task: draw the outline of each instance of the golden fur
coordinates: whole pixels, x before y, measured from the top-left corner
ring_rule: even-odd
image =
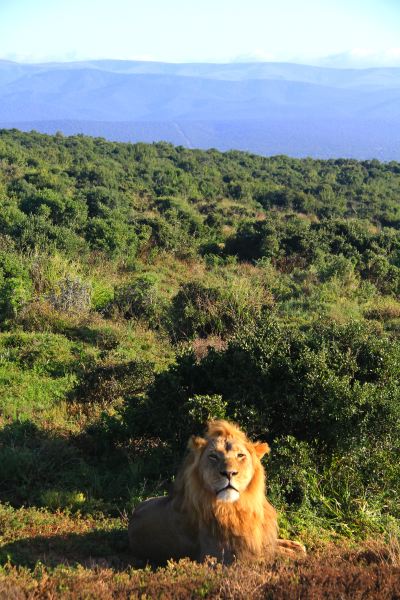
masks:
[[[191,437],[188,446],[189,452],[178,475],[173,492],[170,496],[150,499],[140,504],[133,513],[129,526],[129,537],[132,550],[136,559],[159,564],[171,559],[190,558],[201,562],[207,556],[212,556],[221,561],[228,563],[235,559],[264,557],[273,554],[277,548],[285,554],[302,552],[302,546],[296,543],[278,539],[276,513],[265,497],[265,475],[260,459],[269,450],[268,443],[252,443],[236,425],[223,420],[209,421],[204,437]]]

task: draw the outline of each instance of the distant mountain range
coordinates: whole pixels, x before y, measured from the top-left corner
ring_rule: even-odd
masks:
[[[263,154],[287,154],[291,156],[377,158],[384,160],[400,160],[400,68],[338,69],[280,63],[182,64],[130,61],[103,60],[69,63],[21,64],[0,60],[0,127],[47,132],[84,133],[118,141],[155,141],[164,140],[189,147],[247,150]]]

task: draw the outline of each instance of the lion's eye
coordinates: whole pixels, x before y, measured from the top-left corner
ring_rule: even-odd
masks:
[[[243,453],[238,453],[237,458],[241,459],[245,458],[246,455]]]
[[[210,460],[214,461],[218,460],[218,457],[216,455],[212,454],[210,454],[209,457]]]

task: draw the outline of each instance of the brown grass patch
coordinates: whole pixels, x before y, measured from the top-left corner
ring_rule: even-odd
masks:
[[[226,349],[227,345],[227,341],[223,340],[220,336],[212,335],[204,338],[196,338],[192,343],[192,348],[196,358],[196,360],[200,361],[208,354],[210,347],[218,351],[222,351]]]
[[[367,319],[371,319],[384,321],[388,321],[392,319],[400,319],[400,304],[393,300],[392,302],[382,303],[378,305],[367,310],[364,314]]]
[[[229,568],[211,562],[199,565],[186,560],[171,564],[159,570],[125,568],[121,570],[111,568],[106,558],[86,562],[86,567],[58,565],[54,570],[39,563],[33,570],[8,564],[0,570],[0,598],[14,599],[63,598],[68,599],[83,598],[105,600],[116,598],[135,598],[142,599],[155,598],[176,599],[180,598],[247,599],[301,600],[338,599],[398,600],[400,596],[400,558],[398,541],[394,540],[388,544],[368,542],[359,547],[339,547],[332,544],[320,549],[303,560],[293,561],[281,559],[271,563],[238,563]]]

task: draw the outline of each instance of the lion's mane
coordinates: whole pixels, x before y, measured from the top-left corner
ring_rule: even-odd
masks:
[[[164,564],[170,559],[178,560],[185,557],[200,561],[210,555],[228,564],[236,558],[264,558],[277,553],[296,557],[305,555],[305,547],[298,542],[277,538],[277,514],[265,497],[265,473],[260,459],[269,449],[268,444],[260,442],[252,443],[237,425],[221,420],[209,421],[204,437],[191,437],[188,446],[189,450],[178,475],[171,495],[148,499],[137,506],[130,521],[128,531],[133,557],[138,564],[149,562],[153,564]],[[238,495],[226,501],[219,497],[226,488],[217,489],[214,484],[220,482],[220,476],[227,480],[233,479]],[[220,463],[215,462],[225,451],[228,458]],[[231,475],[225,470],[228,463]],[[232,447],[237,447],[237,451],[232,452]]]
[[[209,421],[205,437],[206,442],[213,438],[232,438],[245,444],[251,456],[254,474],[248,486],[237,501],[232,503],[218,502],[215,496],[205,489],[200,472],[200,452],[196,451],[204,442],[203,438],[192,438],[189,443],[191,450],[187,456],[177,477],[172,500],[177,510],[182,513],[189,522],[191,529],[205,529],[233,549],[235,556],[259,556],[274,551],[277,538],[277,523],[276,512],[265,498],[265,473],[259,457],[270,450],[266,443],[252,443],[237,425],[223,420]]]

